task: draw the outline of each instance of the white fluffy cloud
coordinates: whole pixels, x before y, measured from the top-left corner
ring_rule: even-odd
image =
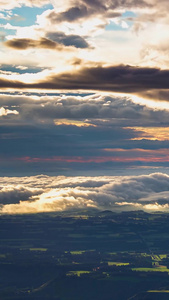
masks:
[[[38,6],[38,7],[42,6],[51,2],[50,0],[1,0],[0,3],[0,9],[3,10],[7,9],[8,10],[12,9],[16,7],[21,7],[23,5],[32,7],[33,6]]]
[[[6,116],[10,114],[18,115],[19,114],[18,111],[14,110],[10,110],[3,107],[0,107],[0,118],[2,116]]]
[[[60,176],[56,177],[44,176],[45,175],[31,177],[9,178],[1,178],[1,187],[0,200],[2,197],[1,213],[10,214],[35,213],[71,210],[96,208],[100,210],[109,209],[113,211],[134,210],[141,209],[147,211],[169,211],[169,176],[162,173],[155,173],[150,175],[132,176],[96,177],[68,177]],[[18,184],[18,188],[14,189],[14,184]],[[18,202],[19,196],[21,201]]]

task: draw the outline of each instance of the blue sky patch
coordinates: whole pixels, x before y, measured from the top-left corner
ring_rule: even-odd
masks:
[[[110,23],[106,26],[105,30],[108,31],[126,31],[130,29],[133,24],[133,21],[129,19],[131,18],[131,19],[136,17],[136,14],[131,11],[125,11],[127,12],[123,13],[121,17],[119,17],[119,24],[114,23],[116,22],[110,21]],[[122,25],[122,22],[126,22],[128,26],[128,28],[124,28]]]
[[[3,19],[0,18],[0,23],[3,24],[9,23],[13,26],[20,26],[22,27],[34,25],[36,23],[37,15],[41,15],[42,13],[48,9],[52,9],[54,7],[51,5],[46,5],[42,7],[28,7],[24,6],[16,8],[12,10],[12,14],[7,20]],[[9,14],[10,13],[6,12],[3,14],[6,16],[8,15],[9,17]]]

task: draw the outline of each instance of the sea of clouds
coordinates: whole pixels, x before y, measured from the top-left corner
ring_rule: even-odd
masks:
[[[114,211],[121,211],[142,210],[150,212],[155,211],[169,211],[169,175],[161,173],[154,173],[149,175],[129,176],[122,176],[76,177],[54,176],[41,175],[26,177],[0,177],[0,214],[7,214],[39,213],[44,212],[60,212],[70,210],[86,209],[95,208],[101,210],[108,209]]]

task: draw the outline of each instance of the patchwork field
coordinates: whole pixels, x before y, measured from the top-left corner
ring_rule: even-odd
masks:
[[[62,300],[88,300],[92,299],[105,300],[154,299],[165,299],[169,291],[169,235],[169,214],[156,214],[152,215],[141,212],[132,212],[116,214],[108,211],[101,213],[94,211],[83,218],[83,213],[76,215],[66,213],[61,215],[53,214],[46,214],[19,216],[0,216],[0,236],[1,240],[0,247],[0,299],[5,300],[39,299]]]

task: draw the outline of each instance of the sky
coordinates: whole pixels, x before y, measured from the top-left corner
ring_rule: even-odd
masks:
[[[29,213],[91,207],[102,209],[123,210],[142,209],[146,211],[167,211],[169,203],[169,131],[169,45],[168,34],[169,18],[167,13],[169,6],[168,0],[92,0],[0,0],[0,213]]]

